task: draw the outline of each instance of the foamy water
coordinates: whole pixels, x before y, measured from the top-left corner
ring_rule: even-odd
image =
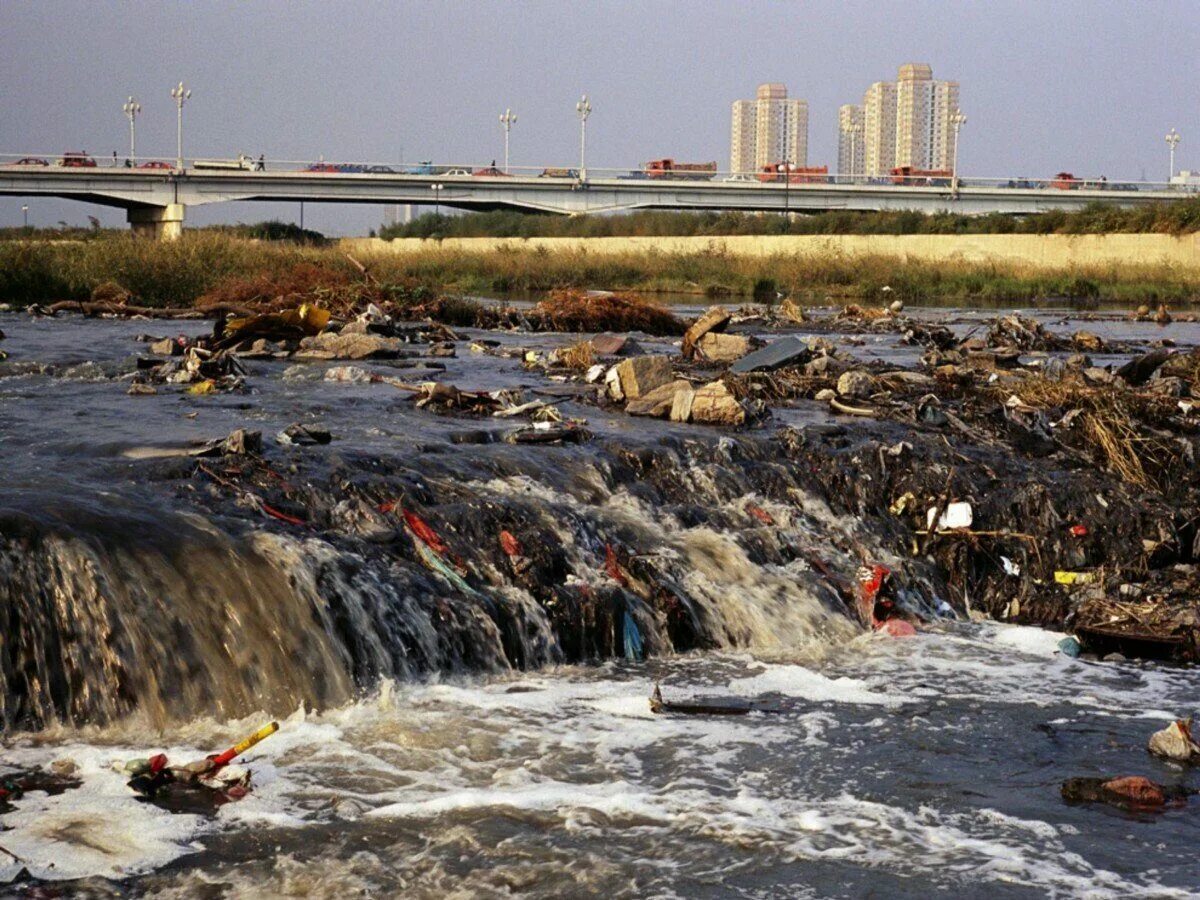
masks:
[[[322,896],[355,891],[413,896],[795,896],[908,895],[943,889],[967,896],[1193,896],[1200,882],[1195,808],[1138,821],[1108,811],[1064,806],[1057,785],[1069,775],[1134,772],[1164,781],[1188,777],[1145,755],[1144,742],[1162,718],[1194,709],[1196,672],[1084,663],[1055,654],[1056,634],[991,624],[899,641],[867,636],[838,647],[831,656],[765,663],[747,655],[721,654],[634,665],[559,669],[527,676],[386,687],[371,698],[320,715],[298,712],[249,756],[256,791],[211,819],[167,813],[136,801],[109,763],[163,748],[174,759],[186,759],[223,745],[256,722],[194,722],[156,740],[142,738],[133,723],[99,732],[51,734],[11,741],[3,757],[18,766],[70,758],[78,767],[84,786],[56,797],[30,795],[7,817],[0,842],[38,878],[116,878],[137,892],[186,896],[210,884],[243,896],[299,891]],[[646,700],[656,680],[668,696],[775,697],[783,711],[736,717],[655,717]],[[12,879],[20,866],[3,859],[0,879]]]

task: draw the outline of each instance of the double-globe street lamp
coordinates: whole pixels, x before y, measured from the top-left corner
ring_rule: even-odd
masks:
[[[952,164],[952,185],[955,190],[958,186],[958,178],[957,171],[958,157],[959,135],[962,126],[966,124],[968,117],[959,110],[956,110],[950,117],[950,124],[952,125],[954,133],[954,144]]]
[[[122,109],[129,121],[130,135],[130,165],[135,164],[136,158],[136,143],[135,120],[142,110],[141,104],[137,102],[133,96],[129,96],[127,102],[123,104]]]
[[[183,105],[191,97],[191,91],[186,88],[182,80],[170,93],[171,97],[175,100],[177,107],[177,168],[182,170],[184,166],[183,149]]]
[[[576,105],[576,110],[580,119],[581,127],[581,150],[579,178],[582,181],[586,180],[585,147],[586,149],[586,122],[592,111],[592,107],[586,94],[584,94],[581,99]]]
[[[512,112],[510,108],[506,108],[505,112],[498,117],[504,131],[504,173],[508,175],[509,169],[509,154],[510,132],[512,125],[517,122],[517,115]]]
[[[1175,175],[1175,154],[1176,148],[1182,139],[1180,135],[1173,127],[1164,138],[1169,148],[1170,162],[1170,166],[1168,184]]]

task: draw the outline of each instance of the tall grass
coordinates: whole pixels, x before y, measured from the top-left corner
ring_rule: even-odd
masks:
[[[438,291],[492,293],[579,288],[651,291],[684,291],[699,294],[773,297],[778,290],[805,302],[820,302],[826,297],[872,301],[887,296],[911,301],[949,299],[965,302],[1020,302],[1052,297],[1181,304],[1200,297],[1200,274],[1165,265],[1124,264],[1063,270],[1043,270],[999,263],[907,262],[890,257],[741,256],[718,250],[677,254],[642,251],[596,254],[581,248],[553,249],[509,246],[469,252],[436,244],[412,253],[359,256],[376,282],[411,289],[423,287]],[[179,242],[159,243],[125,237],[83,242],[0,242],[0,302],[23,304],[86,299],[97,286],[112,281],[129,291],[139,303],[152,306],[188,306],[206,295],[239,296],[248,280],[265,286],[300,283],[333,289],[364,278],[356,265],[339,248],[250,241],[218,234],[188,233]]]

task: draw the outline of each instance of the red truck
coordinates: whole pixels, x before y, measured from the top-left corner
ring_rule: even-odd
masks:
[[[943,187],[950,186],[954,174],[948,170],[927,170],[906,166],[901,166],[891,169],[891,180],[893,184],[915,186],[932,186]]]
[[[643,167],[643,171],[647,177],[702,180],[709,180],[713,178],[718,170],[716,161],[703,163],[680,163],[671,158],[648,161]]]
[[[64,153],[55,164],[60,167],[77,167],[92,168],[97,167],[95,160],[85,151],[69,151]]]
[[[812,167],[803,167],[795,166],[789,163],[776,163],[763,166],[757,177],[760,182],[781,182],[785,180],[785,174],[787,183],[828,183],[828,166]]]
[[[1066,190],[1078,189],[1081,185],[1081,180],[1075,177],[1072,173],[1066,172],[1058,172],[1050,183],[1051,188]]]

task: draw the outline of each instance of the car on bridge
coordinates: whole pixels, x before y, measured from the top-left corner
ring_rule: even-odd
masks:
[[[464,176],[468,177],[472,175],[472,172],[468,169],[459,167],[447,168],[442,174],[446,176]]]
[[[56,161],[55,165],[61,167],[74,167],[93,168],[98,165],[93,158],[85,151],[69,151],[64,153],[60,159]]]
[[[12,167],[18,166],[39,167],[45,167],[49,166],[49,162],[45,159],[34,157],[26,157],[10,162],[0,163],[0,165]]]
[[[412,175],[434,175],[438,174],[435,170],[431,160],[421,161],[415,166],[406,167],[401,170],[401,174]]]
[[[365,172],[368,174],[396,174],[396,170],[389,166],[385,165],[370,165],[365,167]]]
[[[547,168],[537,177],[548,178],[561,178],[578,179],[578,170],[571,168]]]
[[[144,170],[169,170],[173,169],[173,165],[167,162],[154,160],[141,163],[136,166],[137,169]]]
[[[311,164],[304,169],[305,172],[312,173],[338,173],[343,170],[337,165],[330,163],[321,162]]]
[[[203,170],[240,171],[252,171],[255,167],[255,161],[250,157],[241,153],[237,159],[198,159],[193,161],[193,168]]]

